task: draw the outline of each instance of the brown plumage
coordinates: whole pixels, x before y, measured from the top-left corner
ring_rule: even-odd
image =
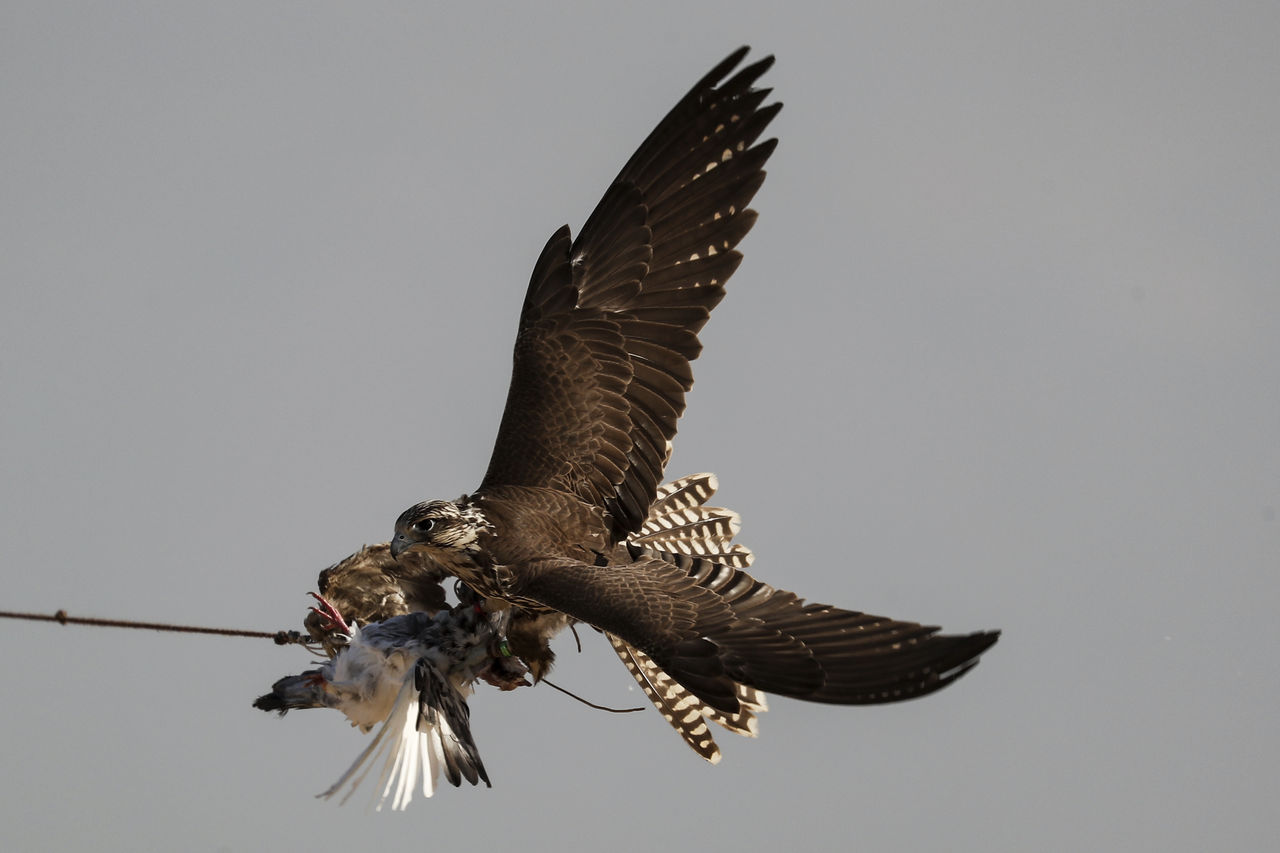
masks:
[[[574,241],[567,226],[551,236],[534,269],[520,316],[510,391],[488,471],[477,491],[456,501],[432,501],[411,507],[396,523],[392,555],[422,553],[485,597],[509,602],[530,613],[561,614],[609,633],[622,659],[660,680],[665,676],[697,700],[697,714],[744,729],[762,691],[835,704],[880,703],[926,695],[964,675],[999,635],[995,632],[948,637],[932,627],[813,604],[754,580],[737,565],[643,544],[642,528],[654,502],[700,347],[697,337],[741,259],[735,248],[756,221],[747,206],[760,185],[776,140],[757,141],[781,107],[753,85],[772,63],[770,57],[733,72],[747,52],[744,47],[715,67],[661,121],[614,181]]]
[[[338,563],[320,572],[318,579],[318,591],[345,618],[367,624],[418,611],[434,613],[445,605],[446,597],[442,582],[446,576],[429,554],[421,552],[400,555],[398,560],[391,555],[389,542],[366,546]],[[336,650],[328,620],[319,611],[312,611],[304,622],[307,632],[332,655]]]
[[[447,604],[443,581],[448,576],[428,552],[420,551],[402,554],[398,560],[391,556],[389,542],[366,546],[338,563],[320,572],[318,579],[319,594],[344,620],[366,625],[415,612],[436,613]],[[517,610],[508,624],[507,637],[512,653],[523,660],[536,680],[540,680],[550,669],[555,657],[549,646],[550,639],[570,623],[563,614]],[[324,613],[314,607],[303,622],[308,634],[332,656],[346,643],[346,637],[335,632],[336,624]],[[491,606],[502,607],[506,604],[495,599]]]

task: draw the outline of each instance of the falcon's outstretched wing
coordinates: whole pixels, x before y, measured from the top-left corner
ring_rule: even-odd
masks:
[[[562,559],[540,561],[512,580],[512,593],[543,602],[611,634],[645,653],[658,667],[708,705],[729,715],[741,711],[740,686],[805,700],[835,704],[880,704],[922,696],[946,686],[976,664],[978,656],[998,640],[998,632],[952,635],[938,635],[938,628],[805,602],[792,593],[769,586],[736,569],[685,556],[669,559],[629,545],[634,562],[622,565],[595,566]]]
[[[765,178],[763,167],[777,140],[755,143],[782,105],[761,106],[770,91],[751,88],[772,63],[770,56],[729,75],[747,54],[744,46],[714,68],[663,119],[620,172],[574,242],[566,225],[551,237],[535,266],[520,318],[510,390],[490,465],[479,492],[498,486],[537,486],[568,492],[609,512],[615,542],[639,529],[649,512],[692,381],[690,363],[701,351],[697,334],[724,293],[723,286],[742,258],[734,249],[756,220],[747,205]]]

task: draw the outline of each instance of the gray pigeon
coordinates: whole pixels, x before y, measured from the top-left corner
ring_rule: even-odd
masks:
[[[278,680],[270,692],[254,701],[254,707],[283,714],[294,709],[333,708],[342,712],[355,726],[366,732],[383,723],[373,740],[341,778],[320,796],[330,798],[349,785],[342,802],[346,801],[375,764],[383,764],[379,781],[378,810],[390,797],[393,809],[405,809],[417,787],[419,774],[424,796],[431,797],[441,771],[452,785],[490,783],[470,730],[466,700],[477,677],[509,685],[522,681],[524,669],[517,659],[506,654],[502,631],[511,611],[488,614],[476,599],[434,613],[414,612],[365,626],[347,625],[322,598],[322,612],[349,639],[334,657],[316,669]]]

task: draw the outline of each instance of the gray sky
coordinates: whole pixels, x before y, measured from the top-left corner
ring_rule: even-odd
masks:
[[[8,4],[0,12],[0,538],[5,580],[0,607],[271,630],[299,626],[317,571],[365,543],[386,540],[397,513],[420,498],[453,497],[478,485],[498,426],[518,309],[536,252],[562,222],[578,228],[631,150],[692,82],[741,42],[779,57],[767,80],[787,106],[771,128],[781,139],[730,294],[710,324],[670,475],[716,470],[723,504],[741,511],[759,577],[811,599],[967,631],[1000,626],[1006,635],[977,670],[943,694],[898,706],[850,710],[775,699],[756,742],[722,734],[723,764],[704,766],[654,714],[595,713],[547,689],[477,693],[472,724],[495,788],[449,790],[399,816],[315,801],[365,744],[334,712],[268,717],[249,702],[308,656],[270,643],[6,622],[0,821],[12,849],[230,850],[518,844],[523,850],[832,849],[903,850],[1261,849],[1276,844],[1280,467],[1280,58],[1275,4],[897,4],[818,11],[794,4],[635,4],[603,14],[595,4],[433,10],[418,4]],[[563,640],[556,680],[596,701],[623,706],[644,701],[602,639],[586,631],[582,656]]]

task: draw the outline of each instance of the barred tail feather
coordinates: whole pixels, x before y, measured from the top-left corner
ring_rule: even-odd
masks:
[[[758,737],[758,723],[755,714],[767,711],[766,696],[754,688],[741,684],[736,685],[735,691],[740,707],[737,713],[727,713],[706,705],[658,666],[646,653],[633,647],[627,646],[629,653],[646,679],[668,698],[674,708],[687,711],[694,710],[709,722],[713,722],[731,732],[751,738]]]
[[[721,753],[703,716],[706,706],[656,666],[641,652],[614,635],[606,633],[608,640],[639,686],[663,717],[698,755],[714,765],[720,761]]]
[[[741,528],[740,516],[732,510],[705,505],[718,489],[718,480],[713,473],[701,473],[678,478],[659,487],[645,522],[628,540],[631,544],[667,554],[701,558],[733,568],[745,568],[751,564],[753,555],[748,547],[731,542]],[[759,733],[756,714],[768,710],[764,695],[750,686],[737,685],[737,693],[740,709],[737,713],[725,713],[705,704],[665,672],[644,653],[611,634],[606,634],[612,646],[639,686],[660,713],[694,751],[711,763],[718,763],[722,755],[706,723],[713,722],[734,733],[753,738]]]
[[[751,564],[754,556],[748,547],[731,542],[741,528],[740,516],[731,510],[705,505],[719,487],[715,474],[704,473],[683,477],[661,486],[647,518],[639,530],[628,539],[632,543],[668,553],[700,557],[736,568],[745,568]]]
[[[704,703],[666,673],[646,654],[613,635],[606,633],[610,643],[639,686],[664,718],[693,750],[712,764],[720,762],[721,753],[706,723],[714,722],[732,733],[755,738],[758,734],[757,714],[767,710],[765,695],[747,685],[737,685],[737,694],[740,710],[733,714],[722,712]]]
[[[734,733],[753,738],[758,736],[758,723],[756,714],[767,711],[766,695],[752,687],[740,684],[736,687],[740,710],[735,714],[727,714],[709,706],[705,708],[704,713],[707,719]]]
[[[718,491],[718,480],[714,473],[702,473],[685,476],[661,485],[656,491],[645,526],[656,516],[675,510],[703,505]]]

